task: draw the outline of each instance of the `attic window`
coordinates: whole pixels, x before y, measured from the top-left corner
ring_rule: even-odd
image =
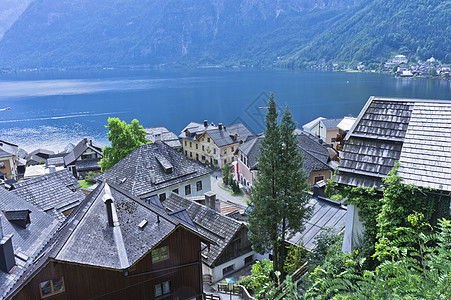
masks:
[[[5,217],[8,221],[13,223],[23,228],[24,228],[28,227],[26,226],[31,223],[30,215],[31,211],[29,210],[12,210],[8,211],[3,211],[3,213]]]
[[[160,155],[156,155],[155,157],[161,166],[164,170],[166,174],[168,174],[172,173],[173,169],[173,167],[172,165],[164,156]]]

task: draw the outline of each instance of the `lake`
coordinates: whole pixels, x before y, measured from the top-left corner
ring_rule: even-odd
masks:
[[[76,143],[83,137],[91,138],[100,145],[108,144],[105,127],[108,117],[117,117],[129,123],[134,117],[145,127],[164,126],[178,135],[190,121],[200,122],[207,121],[228,125],[242,121],[255,133],[263,131],[266,100],[269,94],[273,92],[280,111],[288,104],[299,127],[317,117],[336,118],[347,116],[357,116],[370,96],[402,97],[440,99],[451,99],[451,81],[432,79],[397,78],[381,74],[275,71],[204,69],[185,71],[141,70],[62,71],[28,72],[0,75],[0,109],[8,107],[12,109],[0,111],[0,139],[15,143],[28,151],[41,147],[57,151],[63,149],[69,142]]]

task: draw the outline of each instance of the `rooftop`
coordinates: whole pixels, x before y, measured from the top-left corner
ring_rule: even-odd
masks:
[[[201,164],[186,157],[182,154],[164,143],[143,144],[111,168],[97,176],[96,180],[100,181],[106,179],[137,196],[149,194],[172,185],[196,178],[210,173],[211,169]],[[164,163],[169,163],[172,167],[169,173],[160,162],[158,158],[164,158]],[[153,167],[155,174],[155,182],[152,184],[151,167]]]
[[[88,138],[83,138],[72,150],[71,149],[65,157],[64,155],[64,159],[66,166],[67,166],[75,162],[88,148],[95,152],[96,152],[101,155],[102,155],[102,148],[93,144],[91,140],[86,139]],[[66,149],[70,149],[70,146],[69,148]]]
[[[399,161],[398,175],[402,177],[404,183],[412,184],[422,187],[428,187],[451,192],[451,153],[448,148],[451,141],[451,101],[441,100],[407,99],[370,97],[357,119],[347,138],[336,178],[337,182],[353,186],[382,186],[382,180],[395,165]]]

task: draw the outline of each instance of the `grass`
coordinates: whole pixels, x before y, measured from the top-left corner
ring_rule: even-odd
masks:
[[[93,184],[88,182],[85,180],[80,180],[77,182],[79,182],[81,186],[80,188],[87,188],[93,185]]]

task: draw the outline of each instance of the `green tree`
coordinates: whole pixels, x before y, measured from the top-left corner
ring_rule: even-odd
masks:
[[[125,121],[121,121],[119,118],[108,118],[108,125],[104,126],[109,129],[108,136],[108,140],[111,142],[111,146],[105,146],[103,150],[103,157],[100,164],[102,171],[106,171],[134,150],[141,145],[148,143],[148,142],[145,138],[145,131],[143,130],[143,126],[139,125],[139,121],[135,119],[132,120],[131,124],[127,124]]]
[[[284,241],[289,238],[289,232],[295,232],[302,231],[303,223],[310,213],[306,205],[308,201],[308,195],[305,191],[309,188],[303,168],[303,160],[293,132],[296,127],[288,108],[284,112],[281,123],[278,123],[278,115],[274,98],[272,93],[268,105],[268,112],[265,119],[266,127],[265,136],[261,144],[260,153],[258,157],[259,169],[258,179],[251,193],[252,207],[249,217],[249,236],[255,250],[260,253],[272,251],[273,257],[273,266],[275,271],[279,271],[284,279],[285,252]]]
[[[231,176],[230,167],[231,167],[229,163],[226,163],[221,170],[223,177],[223,182],[226,186],[227,185],[231,184],[231,180],[233,177]]]

